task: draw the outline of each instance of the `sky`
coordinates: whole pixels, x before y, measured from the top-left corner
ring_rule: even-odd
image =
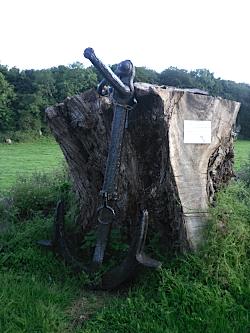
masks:
[[[90,65],[89,61],[83,57],[83,52],[86,47],[93,47],[97,56],[107,64],[113,64],[129,58],[137,66],[144,66],[155,70],[159,72],[171,66],[191,70],[201,68],[205,68],[214,73],[215,77],[240,82],[250,83],[250,21],[249,17],[250,7],[250,0],[97,0],[0,0],[0,64],[23,69],[39,69],[62,65],[68,65],[80,60],[86,67]]]

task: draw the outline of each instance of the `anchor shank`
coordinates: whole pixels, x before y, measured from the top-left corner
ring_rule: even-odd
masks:
[[[97,231],[97,240],[94,252],[92,265],[93,267],[92,268],[94,271],[103,263],[104,255],[108,240],[111,229],[112,224],[99,224]]]
[[[125,108],[121,106],[116,106],[114,111],[114,115],[112,125],[111,135],[111,139],[107,161],[102,192],[111,195],[115,192],[116,188],[116,184],[117,176],[119,169],[121,156],[122,144],[125,126],[126,118],[126,112],[127,112]]]

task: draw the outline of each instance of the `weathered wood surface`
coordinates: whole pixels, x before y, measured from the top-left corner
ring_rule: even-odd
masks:
[[[117,223],[123,226],[129,236],[133,231],[134,222],[137,217],[140,207],[148,208],[151,227],[159,232],[162,240],[168,247],[181,249],[196,248],[201,241],[203,228],[206,224],[208,207],[213,198],[215,191],[221,183],[225,183],[233,176],[232,163],[233,159],[232,136],[232,131],[239,108],[239,103],[209,96],[193,91],[136,83],[135,91],[138,104],[135,110],[131,111],[129,118],[129,127],[125,134],[117,192],[117,199],[113,203],[117,213]],[[47,108],[46,113],[49,125],[65,156],[81,206],[81,213],[78,221],[84,230],[95,225],[97,220],[96,211],[99,204],[99,191],[101,191],[110,137],[110,131],[112,119],[112,104],[108,98],[99,96],[92,90],[82,94],[68,98],[61,104]],[[185,144],[183,140],[184,132],[184,120],[210,120],[212,125],[212,139],[210,144]]]
[[[220,184],[229,180],[233,175],[233,139],[231,134],[232,128],[235,123],[240,104],[235,102],[218,98],[185,92],[184,94],[176,95],[176,93],[174,98],[176,105],[173,110],[169,123],[169,149],[170,161],[173,171],[180,201],[183,211],[188,240],[192,247],[196,247],[200,243],[203,229],[207,219],[207,214],[209,203],[213,200],[215,192]],[[211,144],[190,144],[184,143],[184,120],[211,121]],[[163,93],[163,98],[167,111],[170,107],[171,93]]]

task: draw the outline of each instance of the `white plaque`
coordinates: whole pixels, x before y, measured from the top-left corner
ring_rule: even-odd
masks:
[[[207,144],[211,143],[211,121],[202,121],[188,120],[184,120],[184,143],[203,144]]]

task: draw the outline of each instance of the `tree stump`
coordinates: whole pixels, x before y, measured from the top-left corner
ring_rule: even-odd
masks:
[[[240,105],[236,102],[200,94],[199,91],[162,87],[141,83],[135,83],[135,93],[138,104],[129,114],[128,128],[125,132],[116,198],[113,203],[117,217],[117,223],[123,226],[129,234],[133,233],[133,228],[140,207],[148,208],[149,216],[149,225],[158,232],[168,248],[184,250],[196,249],[202,241],[202,231],[207,222],[208,207],[221,184],[226,183],[233,177],[233,140],[232,131]],[[74,187],[80,201],[80,218],[78,219],[83,231],[93,227],[97,224],[97,210],[100,200],[99,192],[102,187],[110,137],[112,117],[112,102],[106,97],[100,97],[93,89],[82,94],[67,98],[63,103],[46,109],[46,116],[51,130],[62,150],[70,170]]]

